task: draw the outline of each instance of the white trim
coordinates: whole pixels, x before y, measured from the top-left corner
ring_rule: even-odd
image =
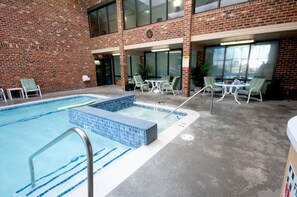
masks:
[[[124,49],[126,50],[139,49],[147,47],[153,47],[165,45],[166,46],[174,44],[182,44],[183,42],[183,38],[174,38],[176,39],[171,39],[158,41],[142,43],[141,44],[129,45],[125,46]]]
[[[284,31],[288,31],[297,30],[297,22],[291,22],[293,23],[278,24],[274,25],[270,25],[258,27],[248,28],[237,30],[236,30],[221,32],[207,34],[197,35],[192,36],[191,39],[192,42],[199,41],[210,40],[223,38],[230,37],[242,36],[249,35],[253,35],[267,33],[280,32]]]
[[[111,48],[107,48],[92,50],[91,53],[94,54],[101,53],[105,53],[119,51],[119,47],[109,47]]]

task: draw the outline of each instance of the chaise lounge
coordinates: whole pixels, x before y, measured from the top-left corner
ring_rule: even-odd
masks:
[[[42,92],[41,94],[40,86],[38,85],[36,85],[35,80],[32,78],[25,78],[27,79],[22,79],[20,80],[22,85],[22,87],[24,91],[26,99],[28,99],[28,94],[26,93],[32,92],[36,92],[36,94],[37,96],[39,92],[40,97],[42,97]]]

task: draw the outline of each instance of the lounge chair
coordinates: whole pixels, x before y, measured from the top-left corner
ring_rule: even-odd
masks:
[[[148,83],[143,81],[141,76],[140,75],[134,76],[133,77],[135,85],[134,90],[134,92],[137,87],[141,89],[141,90],[143,94],[143,90],[146,86],[147,90],[149,88],[149,84]]]
[[[215,92],[221,92],[223,96],[223,89],[222,87],[218,87],[214,85],[215,81],[215,77],[211,76],[207,76],[205,77],[204,78],[204,85],[206,86],[210,85],[213,89],[215,94]],[[204,96],[205,92],[210,92],[212,91],[211,88],[205,88],[203,92],[202,96]]]
[[[1,87],[0,90],[0,96],[3,100],[4,99],[5,102],[7,102],[5,94],[3,89]]]
[[[264,78],[253,78],[250,83],[250,86],[247,87],[247,89],[242,89],[238,90],[238,94],[243,94],[248,96],[247,102],[248,104],[250,99],[256,100],[262,102],[263,102],[262,97],[261,89],[265,83],[266,79]],[[258,94],[260,98],[250,97],[253,96],[257,96]]]
[[[173,82],[167,82],[162,85],[162,89],[163,93],[165,90],[167,94],[168,91],[172,91],[173,95],[177,95],[176,94],[177,91],[177,93],[179,93],[178,87],[177,86],[180,80],[180,77],[178,76],[176,77],[174,77],[172,81]],[[175,91],[176,89],[176,91],[175,93],[174,89]]]
[[[26,93],[31,92],[36,92],[37,95],[39,91],[40,98],[41,96],[42,98],[42,95],[39,85],[36,85],[35,80],[32,78],[28,78],[30,79],[22,79],[20,80],[22,85],[22,87],[24,91],[26,99],[28,99],[28,94]]]

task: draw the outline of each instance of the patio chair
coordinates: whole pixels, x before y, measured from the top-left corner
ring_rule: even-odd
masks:
[[[148,83],[143,81],[141,76],[139,75],[135,76],[133,76],[134,82],[135,83],[134,90],[134,92],[137,87],[141,89],[142,93],[143,93],[144,86],[145,87],[148,89],[149,88],[149,84]]]
[[[215,81],[215,77],[211,76],[207,76],[205,77],[204,78],[204,85],[206,86],[210,85],[213,89],[215,94],[215,92],[222,92],[222,96],[223,94],[223,88],[221,87],[217,87],[214,85]],[[202,96],[204,96],[205,92],[211,92],[211,88],[205,88],[203,92]]]
[[[179,92],[178,88],[177,86],[180,80],[180,78],[181,77],[177,76],[173,78],[172,82],[167,82],[163,84],[162,89],[163,93],[165,90],[167,94],[168,91],[172,91],[172,92],[175,97],[177,91],[177,95]],[[173,90],[176,90],[176,93],[175,91]]]
[[[26,99],[28,99],[28,94],[26,93],[31,92],[36,92],[36,95],[38,95],[38,91],[41,98],[42,96],[42,92],[41,94],[40,86],[38,85],[36,85],[35,80],[32,78],[26,78],[24,79],[19,80],[21,81],[22,87],[24,91]]]
[[[262,97],[261,89],[265,83],[266,79],[264,78],[253,78],[250,83],[250,86],[247,87],[247,89],[242,89],[238,90],[238,94],[243,94],[248,96],[247,102],[248,104],[250,99],[256,100],[262,102],[263,102]],[[260,98],[250,97],[253,96],[258,96],[258,94]]]
[[[0,90],[0,97],[6,102],[7,102],[5,94],[3,89],[1,87]]]
[[[161,78],[161,80],[168,80],[166,81],[170,82],[170,77],[171,79],[170,75],[163,75]]]

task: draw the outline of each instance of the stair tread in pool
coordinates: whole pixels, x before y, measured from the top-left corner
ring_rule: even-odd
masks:
[[[83,183],[87,181],[87,159],[86,155],[81,155],[76,157],[75,157],[67,164],[62,166],[56,170],[48,174],[36,179],[36,184],[34,188],[31,188],[31,185],[29,184],[18,190],[14,195],[15,196],[51,196],[63,196],[67,194],[74,189]],[[125,154],[131,150],[131,147],[124,150],[121,150],[117,148],[107,149],[105,148],[94,152],[93,157],[94,175]]]

